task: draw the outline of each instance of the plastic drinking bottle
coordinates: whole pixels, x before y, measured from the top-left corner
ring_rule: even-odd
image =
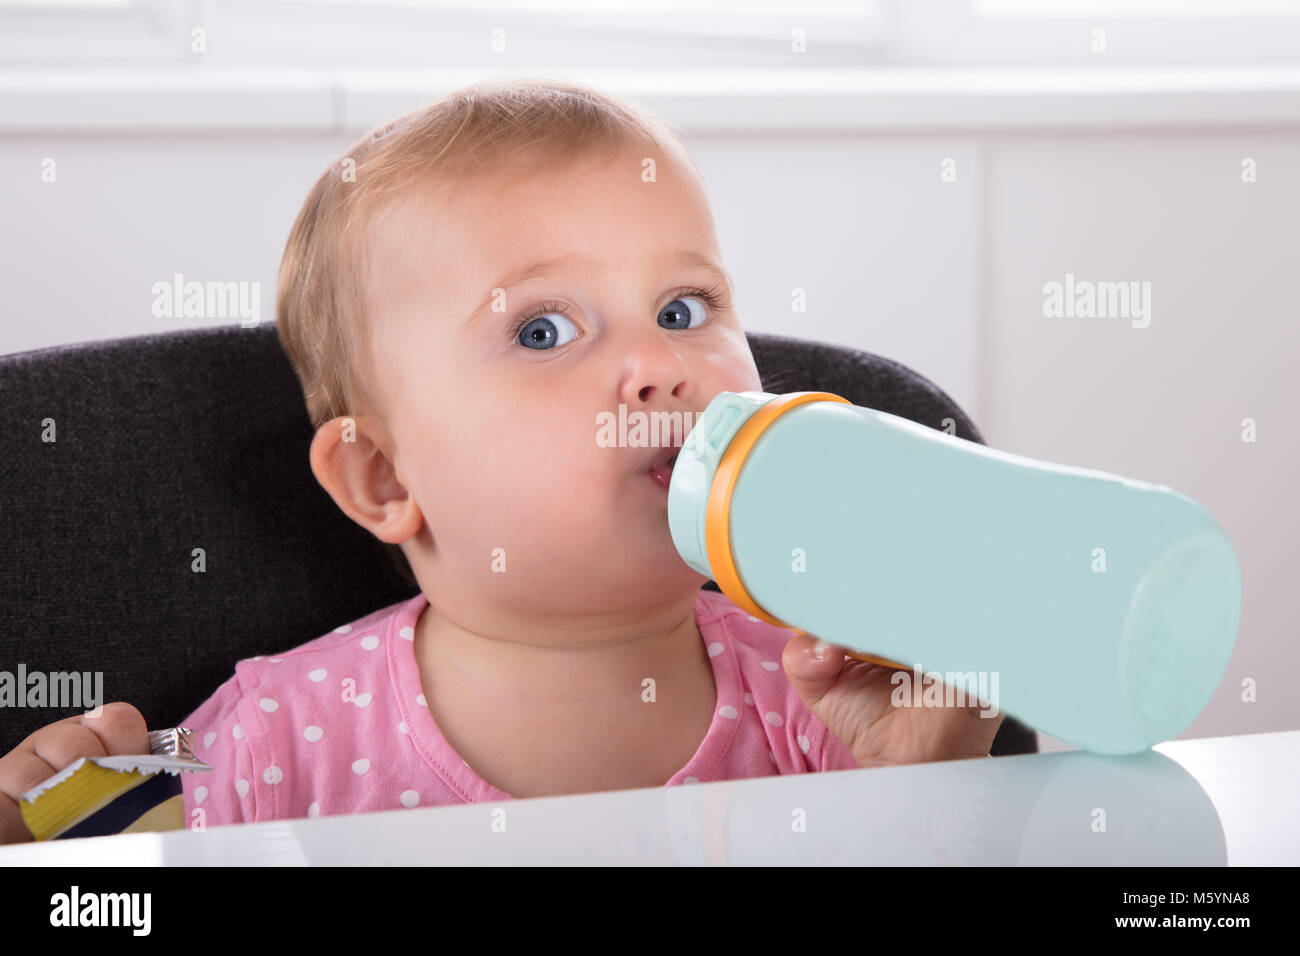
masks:
[[[678,455],[671,479],[667,512],[674,545],[687,564],[710,577],[734,603],[763,620],[843,646],[857,657],[914,671],[911,693],[894,692],[905,706],[940,700],[994,709],[1082,749],[1105,754],[1133,753],[1182,732],[1203,708],[1222,677],[1235,641],[1241,606],[1240,567],[1228,537],[1197,503],[1166,486],[1010,454],[821,392],[768,393],[720,392],[698,419]]]

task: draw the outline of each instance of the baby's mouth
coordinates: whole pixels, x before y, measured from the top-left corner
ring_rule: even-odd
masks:
[[[682,442],[674,437],[671,444],[659,447],[651,458],[647,467],[652,473],[658,469],[665,469],[671,472],[671,467],[675,462],[680,452]]]
[[[672,476],[672,470],[679,453],[679,448],[665,448],[660,450],[661,454],[657,455],[647,470],[649,477],[658,485],[666,491],[669,489]]]

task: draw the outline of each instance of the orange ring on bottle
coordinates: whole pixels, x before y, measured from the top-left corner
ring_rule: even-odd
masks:
[[[750,416],[733,437],[717,466],[710,489],[705,524],[705,544],[710,567],[714,574],[715,582],[729,599],[755,617],[803,636],[811,636],[768,613],[751,598],[740,576],[732,554],[730,535],[730,508],[732,495],[746,459],[765,431],[778,417],[797,406],[814,401],[829,401],[853,404],[846,399],[830,392],[804,391],[784,394],[765,403]],[[907,669],[904,665],[845,649],[847,656],[893,668]]]

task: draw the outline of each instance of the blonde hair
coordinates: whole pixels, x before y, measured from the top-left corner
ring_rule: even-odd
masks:
[[[631,143],[645,143],[699,171],[677,138],[680,131],[636,106],[575,82],[538,78],[492,79],[459,89],[368,131],[315,181],[290,232],[277,276],[277,327],[279,339],[301,384],[312,426],[317,429],[336,417],[370,413],[377,405],[364,385],[370,355],[364,284],[369,238],[377,218],[419,184],[506,169],[553,168],[585,156],[601,154]],[[402,575],[415,580],[398,545],[387,545]]]

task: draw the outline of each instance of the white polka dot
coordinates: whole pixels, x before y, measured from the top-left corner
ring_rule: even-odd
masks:
[[[370,768],[370,760],[363,758],[353,762],[352,767],[352,771],[358,776],[366,774]]]
[[[209,794],[209,789],[205,786],[198,786],[194,793],[194,801],[196,805],[200,805]]]
[[[232,729],[232,736],[236,739],[243,739],[243,731],[240,724],[236,723]]]
[[[366,708],[372,700],[372,694],[368,692],[358,695],[353,702],[358,708]]]
[[[351,632],[352,628],[351,624],[346,624],[341,626],[334,629],[334,633],[340,633],[345,634]]]
[[[314,682],[321,682],[327,675],[327,671],[323,668],[318,668],[308,672],[307,677]]]
[[[404,639],[412,642],[414,638],[414,632],[413,628],[408,626],[409,627],[404,627],[399,630],[399,636]]]
[[[323,737],[323,731],[321,727],[314,725],[310,725],[305,728],[304,732],[304,736],[307,741],[312,743],[317,742]]]
[[[270,785],[275,785],[283,780],[283,772],[277,765],[272,765],[267,767],[262,776],[265,782]]]
[[[797,742],[800,749],[806,756],[810,749],[810,743],[809,738],[803,735],[797,735]]]
[[[683,779],[683,784],[697,784],[701,782],[696,777],[692,776],[688,776]]]
[[[746,692],[743,696],[744,701],[746,705],[754,706],[754,699],[750,693]]]
[[[245,797],[249,790],[249,782],[245,779],[239,778],[235,780],[235,787],[240,797],[241,798]]]
[[[307,813],[309,817],[318,817],[320,812],[319,803],[314,801],[308,808]]]
[[[418,805],[419,801],[419,795],[417,791],[411,790],[405,790],[400,796],[400,800],[404,807],[412,808]]]
[[[777,765],[777,761],[775,756],[773,752],[769,749],[769,757],[771,761],[774,765]]]
[[[708,655],[710,658],[715,657],[724,651],[724,645],[719,642],[714,642],[708,645],[707,650]]]
[[[217,736],[216,732],[208,732],[204,737],[204,748],[210,748],[213,744]]]
[[[427,707],[427,701],[424,694],[420,693],[416,699],[417,703],[423,707]]]
[[[724,705],[716,712],[721,716],[728,719],[735,719],[738,715],[738,711],[732,705]]]
[[[262,710],[269,713],[278,709],[278,703],[275,699],[269,698],[260,698],[259,705]]]
[[[779,669],[779,665],[777,662],[769,661],[761,661],[760,664],[763,668],[769,671],[775,671]]]
[[[765,714],[766,721],[776,727],[782,726],[784,722],[780,714],[773,711],[770,711]]]
[[[398,726],[399,733],[407,734],[410,733],[405,723],[401,722]]]
[[[363,637],[360,642],[362,647],[367,650],[373,650],[379,645],[379,638],[375,635],[368,635]]]

